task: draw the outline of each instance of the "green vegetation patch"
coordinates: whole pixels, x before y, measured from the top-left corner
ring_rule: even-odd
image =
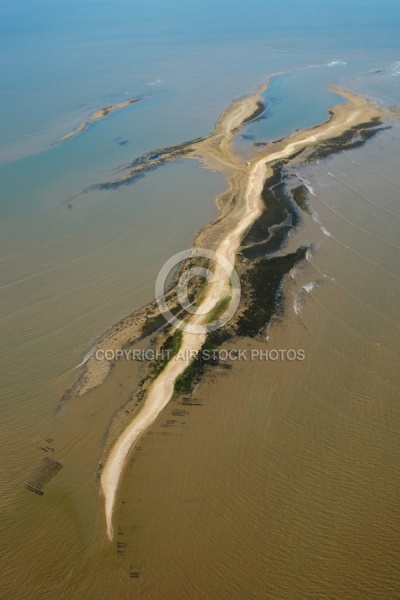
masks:
[[[165,341],[160,348],[160,352],[165,353],[165,358],[156,365],[155,376],[158,376],[165,368],[170,361],[178,352],[181,346],[182,342],[182,338],[183,334],[181,330],[176,330],[173,334],[167,337]]]
[[[214,308],[209,314],[208,318],[207,319],[207,323],[211,323],[211,322],[215,321],[223,315],[229,306],[231,300],[231,296],[229,295],[228,295],[216,303],[215,307]]]

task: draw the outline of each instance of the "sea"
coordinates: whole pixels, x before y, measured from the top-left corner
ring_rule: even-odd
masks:
[[[218,215],[214,199],[227,188],[222,175],[193,160],[178,159],[121,188],[78,193],[92,185],[116,177],[121,169],[143,154],[207,135],[226,106],[269,79],[262,118],[245,126],[234,140],[237,151],[249,156],[256,143],[272,141],[328,119],[328,109],[344,99],[328,89],[333,82],[374,99],[383,106],[400,106],[400,9],[396,0],[251,1],[113,0],[2,0],[0,7],[0,360],[0,441],[0,597],[6,600],[135,598],[139,600],[300,599],[394,600],[400,598],[400,498],[399,317],[400,271],[400,127],[396,121],[363,146],[299,168],[291,175],[308,186],[310,211],[289,238],[285,251],[308,243],[307,259],[285,281],[285,313],[269,328],[267,341],[236,340],[237,349],[304,348],[305,361],[244,361],[212,377],[195,390],[196,403],[183,411],[173,401],[159,416],[128,461],[116,507],[114,542],[107,541],[98,471],[108,430],[116,411],[129,399],[142,375],[139,363],[120,363],[103,385],[83,396],[60,402],[65,390],[73,383],[96,337],[124,316],[153,300],[156,276],[168,257],[191,246],[196,233]],[[25,488],[45,457],[63,465],[40,497]],[[60,139],[102,107],[134,98],[140,100],[93,123],[82,133],[61,143]]]

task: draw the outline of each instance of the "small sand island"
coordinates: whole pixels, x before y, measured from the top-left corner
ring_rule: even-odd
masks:
[[[175,158],[184,156],[202,161],[205,166],[223,173],[228,182],[228,189],[217,198],[219,217],[202,230],[195,239],[194,246],[211,249],[230,261],[246,284],[242,290],[242,302],[225,335],[195,334],[171,330],[154,302],[128,316],[96,340],[96,349],[125,349],[146,336],[156,334],[158,347],[165,347],[166,339],[172,340],[172,346],[189,358],[190,352],[199,351],[211,340],[214,347],[233,336],[251,335],[267,324],[272,315],[283,279],[294,265],[305,257],[306,248],[265,263],[267,247],[264,228],[274,226],[273,215],[286,200],[281,192],[273,192],[282,182],[282,167],[325,158],[331,154],[362,145],[400,113],[380,107],[376,102],[336,86],[330,89],[347,100],[330,110],[328,120],[317,126],[296,132],[277,142],[255,145],[253,157],[244,160],[233,148],[232,140],[243,125],[258,118],[264,110],[262,92],[267,88],[267,82],[253,93],[233,102],[218,120],[212,133],[203,138],[150,153],[136,160],[119,179],[94,185],[83,192],[126,185],[145,172]],[[145,378],[130,406],[124,406],[124,416],[116,419],[106,446],[100,476],[101,491],[104,497],[107,537],[113,538],[113,513],[117,492],[126,461],[136,443],[175,394],[184,390],[183,382],[190,389],[196,375],[190,358],[156,366],[151,375]],[[215,287],[200,284],[192,289],[196,312],[189,316],[191,323],[205,324],[204,314],[212,310],[230,294],[230,274],[217,267],[213,268],[219,282]],[[93,353],[85,363],[80,377],[66,395],[81,395],[101,384],[105,379],[112,365],[105,361],[97,361]],[[299,207],[305,202],[299,187],[292,198]],[[178,306],[173,285],[167,295],[176,310]],[[270,281],[268,289],[261,294],[258,287],[260,280]],[[103,116],[99,110],[95,115]]]
[[[81,123],[77,129],[68,133],[61,138],[60,141],[61,142],[65,141],[85,131],[90,123],[97,121],[106,117],[112,112],[117,110],[122,109],[136,102],[140,101],[140,98],[132,98],[130,99],[119,103],[108,105],[99,109],[95,112],[85,121]]]

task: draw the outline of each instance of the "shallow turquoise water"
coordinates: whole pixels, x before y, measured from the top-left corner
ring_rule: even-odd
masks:
[[[278,4],[254,0],[248,5],[224,0],[216,5],[209,0],[187,4],[181,0],[142,2],[119,0],[113,3],[90,0],[60,0],[56,3],[45,0],[5,0],[0,7],[0,68],[2,73],[0,100],[2,119],[0,145],[2,160],[43,149],[101,105],[149,93],[154,97],[146,101],[146,108],[134,107],[129,113],[140,110],[142,122],[148,127],[157,126],[160,135],[173,134],[177,140],[203,134],[211,128],[214,120],[232,97],[244,93],[270,74],[339,60],[348,62],[347,74],[355,74],[369,69],[388,66],[391,61],[399,60],[399,12],[395,0],[359,2],[332,1],[294,3],[286,0]],[[337,69],[329,75],[335,80],[344,74]],[[319,92],[311,87],[311,96],[317,103]],[[150,138],[136,131],[136,139]],[[125,127],[129,128],[130,118],[126,116]]]

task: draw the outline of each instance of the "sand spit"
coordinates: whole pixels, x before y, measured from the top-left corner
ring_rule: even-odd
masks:
[[[115,189],[133,183],[145,175],[147,171],[153,170],[172,160],[185,157],[190,158],[196,158],[202,160],[206,165],[226,173],[230,169],[240,169],[242,164],[231,148],[231,141],[242,125],[257,119],[264,111],[263,99],[261,93],[267,88],[267,81],[252,94],[240,99],[234,100],[230,106],[222,114],[218,120],[213,131],[208,136],[184,142],[180,144],[153,150],[137,158],[120,169],[122,174],[115,178],[94,184],[76,194],[64,202],[70,205],[84,195],[93,191]]]
[[[276,143],[268,145],[245,164],[233,151],[231,141],[241,126],[260,109],[260,89],[253,94],[234,102],[218,121],[213,134],[195,144],[194,154],[212,168],[217,168],[225,174],[229,182],[229,190],[219,198],[220,217],[200,233],[196,240],[196,244],[214,249],[233,264],[243,236],[263,210],[261,197],[265,180],[273,173],[272,167],[277,161],[305,159],[308,152],[327,140],[336,139],[350,130],[364,123],[369,123],[376,119],[393,118],[393,113],[366,99],[334,86],[334,90],[346,98],[348,102],[332,109],[328,120],[320,125],[307,130],[299,131]],[[120,435],[111,449],[101,472],[101,488],[105,501],[105,512],[108,538],[113,538],[112,516],[118,487],[127,457],[136,442],[170,400],[176,379],[189,365],[190,359],[176,361],[172,359],[161,373],[149,386],[141,410]],[[229,273],[221,272],[217,274],[219,281],[217,288],[206,289],[202,302],[193,318],[195,322],[202,322],[204,312],[225,296],[229,288]],[[80,393],[100,383],[105,374],[96,369],[93,356],[86,365],[86,379]],[[194,335],[183,331],[181,349],[187,357],[190,351],[200,350],[206,335]],[[127,343],[125,328],[120,326],[118,331],[113,331],[114,342],[122,347]],[[110,336],[106,336],[100,344],[104,347],[109,347]],[[132,332],[132,322],[128,326]]]
[[[208,225],[200,232],[195,241],[195,245],[215,249],[218,241],[229,228],[231,222],[236,222],[244,207],[231,201],[235,195],[243,196],[245,190],[247,177],[241,176],[247,173],[248,168],[231,150],[230,143],[242,122],[248,122],[259,109],[262,102],[261,94],[266,88],[266,82],[252,94],[234,102],[219,118],[211,135],[193,144],[193,152],[197,151],[195,157],[221,171],[228,179],[230,188],[216,199],[219,210],[219,216],[214,222]],[[152,333],[166,324],[164,318],[159,313],[157,305],[154,301],[121,320],[94,341],[92,349],[107,350],[105,349],[118,350]],[[88,352],[85,358],[82,372],[73,386],[63,396],[64,401],[74,394],[82,395],[102,383],[110,370],[112,363],[97,360],[93,352]]]
[[[233,153],[229,142],[234,136],[237,129],[239,115],[246,119],[257,110],[261,98],[259,89],[255,94],[236,101],[222,114],[210,136],[196,143],[191,157],[199,159],[211,167],[223,172],[228,181],[228,189],[216,199],[220,215],[215,221],[207,225],[196,237],[194,245],[216,250],[218,243],[230,230],[242,216],[244,208],[243,200],[250,171],[258,159],[278,160],[293,153],[304,151],[296,157],[298,161],[305,160],[307,151],[312,152],[318,141],[328,140],[340,136],[350,128],[378,117],[389,119],[395,117],[394,113],[381,108],[375,103],[336,86],[332,86],[333,91],[340,93],[349,101],[345,104],[341,104],[331,110],[329,119],[319,126],[292,134],[285,139],[268,144],[253,157],[249,164],[244,163]],[[94,341],[93,348],[118,350],[159,329],[165,322],[160,316],[155,302],[143,307],[119,321]],[[94,353],[88,355],[83,366],[83,371],[72,388],[66,392],[65,397],[75,394],[81,395],[101,384],[110,370],[110,363],[96,360]],[[266,172],[265,177],[269,176],[271,172]]]
[[[68,133],[61,138],[60,141],[61,142],[65,141],[85,131],[89,124],[98,120],[105,118],[110,113],[117,110],[122,109],[136,102],[140,101],[140,98],[133,98],[119,103],[108,105],[104,107],[99,109],[95,112],[85,121],[81,123],[77,129]]]
[[[186,358],[178,361],[172,359],[164,370],[149,388],[143,408],[132,422],[124,431],[111,450],[101,474],[101,485],[105,500],[105,507],[108,537],[112,539],[113,535],[112,520],[113,510],[120,477],[127,457],[132,447],[142,434],[153,422],[172,396],[176,379],[187,367],[191,361]],[[217,248],[217,252],[233,263],[243,234],[261,212],[260,200],[265,174],[264,160],[260,160],[254,166],[249,176],[245,197],[245,209],[241,219],[236,226],[222,241]],[[216,300],[221,299],[229,293],[229,279],[230,275],[221,268],[217,274],[219,282],[216,288],[212,288],[198,308],[199,316],[194,316],[194,322],[203,323],[205,314],[214,307]],[[205,334],[191,334],[183,331],[182,342],[180,349],[185,357],[190,356],[190,352],[199,351],[205,340]]]

